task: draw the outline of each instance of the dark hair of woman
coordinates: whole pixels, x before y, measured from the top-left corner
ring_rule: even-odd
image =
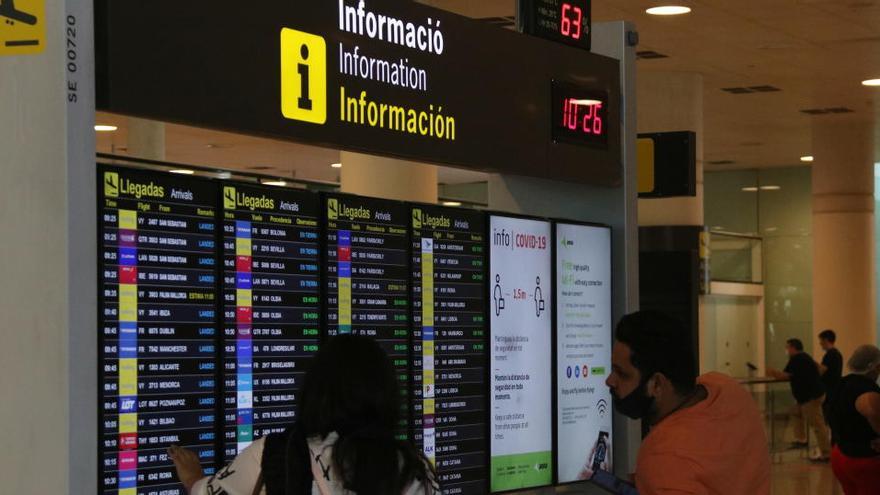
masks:
[[[312,363],[302,391],[298,422],[304,437],[319,436],[323,438],[335,431],[340,436],[333,448],[333,460],[345,488],[360,495],[399,495],[414,481],[430,486],[436,478],[429,463],[410,443],[394,438],[401,425],[401,396],[396,373],[389,358],[376,342],[366,337],[341,335],[327,341]]]

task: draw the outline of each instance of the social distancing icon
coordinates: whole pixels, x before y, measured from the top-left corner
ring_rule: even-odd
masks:
[[[281,111],[285,118],[318,124],[325,124],[327,116],[327,56],[326,41],[322,37],[288,28],[283,28],[281,32]]]
[[[34,54],[42,52],[45,44],[45,23],[44,19],[45,9],[45,0],[0,0],[0,55],[17,55]]]

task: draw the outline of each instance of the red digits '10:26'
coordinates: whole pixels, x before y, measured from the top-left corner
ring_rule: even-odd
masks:
[[[561,11],[560,34],[564,36],[569,37],[575,40],[579,40],[582,35],[582,27],[583,11],[581,7],[573,5],[567,2],[562,2],[561,7]]]
[[[566,98],[562,101],[564,106],[563,113],[563,126],[573,131],[578,131],[587,134],[602,135],[603,129],[603,124],[600,112],[602,106],[601,102],[589,104],[585,104],[573,98]]]

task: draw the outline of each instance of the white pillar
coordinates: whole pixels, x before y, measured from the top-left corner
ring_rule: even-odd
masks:
[[[637,84],[637,111],[638,133],[646,133],[683,131],[692,131],[696,133],[696,196],[658,199],[639,199],[639,226],[676,225],[704,225],[703,206],[703,79],[701,74],[681,72],[640,72]]]
[[[131,117],[128,118],[127,137],[127,156],[162,161],[165,161],[165,124],[161,122]]]
[[[381,198],[421,202],[436,203],[438,198],[437,166],[349,152],[341,152],[342,168],[340,178],[341,192]]]
[[[45,1],[45,14],[36,21],[44,24],[46,37],[42,54],[0,57],[0,137],[2,188],[0,195],[0,280],[0,310],[3,342],[0,346],[0,425],[0,476],[3,493],[97,493],[97,399],[95,205],[94,87],[92,2],[79,0]]]
[[[821,127],[814,126],[813,141],[812,189],[813,193],[813,318],[815,335],[826,328],[834,329],[838,336],[838,345],[846,361],[857,345],[876,342],[875,323],[876,317],[874,277],[874,159],[873,125],[855,121],[822,119]]]

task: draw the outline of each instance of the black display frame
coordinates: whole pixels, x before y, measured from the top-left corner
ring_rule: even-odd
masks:
[[[489,287],[488,278],[490,262],[489,236],[490,230],[490,214],[485,210],[471,210],[467,208],[454,207],[422,202],[406,202],[410,210],[410,216],[412,216],[412,210],[419,207],[429,207],[433,209],[456,211],[472,211],[476,215],[481,216],[483,221],[484,251],[483,255],[484,261],[483,271],[484,279],[483,302],[484,300],[483,317],[486,330],[485,339],[486,346],[483,353],[485,363],[483,377],[485,385],[489,386],[491,375],[491,353],[490,349],[491,343],[491,332],[490,315],[491,311],[488,301],[491,291]],[[485,400],[486,408],[484,414],[484,433],[487,447],[484,457],[484,462],[486,475],[485,486],[488,494],[491,484],[491,423],[490,396],[486,395]],[[410,253],[410,263],[413,264],[414,253]],[[413,228],[410,222],[409,230],[411,238]],[[414,315],[414,306],[411,304],[411,315]],[[410,370],[411,378],[414,382],[414,372]],[[411,316],[410,322],[414,326],[415,320]],[[411,390],[414,390],[414,383],[411,383]],[[412,246],[412,239],[409,245]],[[411,345],[411,350],[415,347]]]
[[[316,202],[318,207],[316,220],[319,224],[315,227],[318,237],[316,242],[318,246],[318,287],[317,291],[319,302],[317,310],[323,312],[324,290],[324,275],[322,271],[322,229],[324,224],[321,210],[322,202],[321,193],[304,189],[279,188],[262,184],[208,177],[203,179],[217,184],[219,197],[217,211],[218,254],[221,262],[226,255],[223,245],[224,236],[223,225],[226,222],[223,205],[224,186],[242,186],[253,189],[271,191],[278,189],[284,193],[306,197],[310,196],[312,201]],[[221,297],[218,298],[218,325],[219,349],[217,358],[220,380],[218,387],[219,397],[225,400],[225,385],[222,380],[226,375],[224,364],[226,357],[224,348],[226,323],[224,313],[224,296],[226,289],[223,275],[225,271],[223,264],[218,262],[219,272],[217,279],[217,290]],[[216,469],[218,470],[230,462],[225,459],[225,453],[226,441],[223,437],[226,428],[224,412],[226,408],[222,401],[218,401],[220,414],[218,443],[219,461]],[[317,321],[318,339],[319,352],[325,342],[324,335],[324,317],[320,316]],[[302,386],[300,386],[296,400],[297,404],[301,401]],[[295,420],[300,416],[297,409]]]
[[[563,115],[559,108],[560,93],[579,93],[588,98],[595,98],[602,102],[603,106],[601,112],[607,125],[608,121],[610,96],[607,90],[590,87],[568,80],[553,79],[551,83],[550,98],[550,108],[551,118],[550,125],[552,140],[555,144],[565,144],[607,151],[610,147],[610,138],[613,128],[607,127],[606,133],[602,134],[601,138],[587,139],[583,136],[575,137],[563,130],[559,129],[559,122]]]
[[[587,10],[584,14],[585,25],[587,29],[585,42],[580,42],[557,32],[549,30],[538,25],[539,15],[537,11],[540,5],[541,0],[518,0],[518,4],[517,8],[523,32],[529,35],[587,51],[591,51],[592,45],[592,0],[584,0],[588,3]]]
[[[586,483],[582,480],[563,482],[559,480],[558,395],[558,280],[556,265],[558,258],[558,226],[565,225],[607,229],[611,236],[610,265],[613,274],[614,252],[614,228],[609,224],[506,212],[495,210],[472,210],[421,202],[412,202],[334,192],[297,191],[297,195],[310,198],[318,203],[317,227],[319,252],[318,292],[322,314],[318,321],[319,345],[323,346],[329,338],[328,331],[327,265],[328,255],[326,241],[329,230],[327,220],[327,201],[330,197],[351,199],[393,205],[406,213],[404,225],[408,274],[409,317],[407,323],[408,358],[405,402],[407,430],[412,428],[412,403],[414,386],[415,332],[414,306],[412,300],[414,262],[412,213],[415,208],[429,208],[436,211],[465,212],[469,215],[482,217],[484,254],[483,315],[486,331],[483,353],[486,409],[484,413],[486,448],[484,459],[486,470],[485,486],[491,491],[492,467],[492,435],[493,417],[491,408],[492,382],[492,340],[494,333],[489,302],[492,295],[490,279],[492,262],[492,217],[535,221],[548,224],[550,228],[550,244],[551,282],[553,286],[553,301],[550,313],[552,328],[550,338],[551,411],[552,453],[551,481],[546,484],[488,493],[507,494],[524,490]],[[224,354],[223,242],[224,236],[223,185],[240,185],[251,188],[271,190],[268,186],[242,181],[205,177],[194,178],[173,176],[168,172],[140,166],[104,163],[99,161],[96,166],[96,180],[99,187],[95,204],[97,249],[95,254],[97,262],[96,281],[98,287],[103,290],[102,251],[104,229],[100,225],[104,207],[102,188],[104,171],[129,171],[145,176],[172,177],[181,183],[200,183],[216,189],[215,222],[214,237],[218,262],[214,266],[214,291],[219,294],[214,303],[216,331],[213,341],[216,349],[215,364],[215,394],[218,398],[214,407],[215,454],[213,468],[217,471],[227,464],[223,454],[226,443],[223,432],[225,427],[224,414],[226,408],[223,402]],[[105,343],[102,312],[105,301],[104,291],[99,289],[97,311],[98,315],[97,344],[101,350]],[[96,367],[96,375],[100,405],[104,378],[103,360],[99,360]],[[104,455],[103,434],[97,438],[99,460]],[[100,409],[97,414],[98,432],[103,428],[103,413]],[[97,474],[99,482],[104,476],[103,463],[99,462]],[[609,289],[613,298],[617,290],[612,276]],[[613,446],[617,432],[612,421],[611,433]],[[613,320],[609,345],[613,345]],[[613,405],[609,403],[609,410],[613,416]]]
[[[411,297],[410,290],[410,281],[412,268],[411,231],[410,223],[411,213],[409,203],[405,201],[339,192],[319,192],[319,242],[321,246],[320,266],[321,304],[322,313],[320,334],[322,346],[332,337],[328,334],[330,325],[329,316],[330,309],[327,286],[329,279],[327,272],[328,262],[327,236],[330,230],[328,226],[328,198],[348,198],[355,201],[364,200],[399,205],[406,213],[406,221],[403,227],[406,231],[406,249],[408,277],[406,278],[407,286],[407,298]],[[411,426],[410,395],[413,386],[411,365],[413,357],[412,344],[412,304],[408,304],[407,309],[408,318],[407,325],[408,332],[407,369],[406,394],[402,399],[408,408],[405,417],[406,441],[410,441],[409,435]]]
[[[156,175],[161,176],[169,173],[136,166],[106,163],[97,160],[95,168],[96,192],[95,204],[96,246],[95,257],[96,261],[95,282],[98,289],[96,310],[97,318],[97,349],[100,356],[105,345],[103,308],[105,304],[105,297],[103,289],[102,252],[104,229],[102,219],[104,206],[103,179],[104,172],[126,170],[139,175]],[[103,357],[99,357],[96,368],[96,385],[98,393],[97,430],[97,480],[100,488],[105,473],[102,460],[105,449],[103,445],[103,397]],[[216,399],[221,397],[223,370],[218,364],[222,364],[221,349],[223,339],[219,326],[222,307],[222,298],[215,298],[215,324],[216,330],[214,338],[215,352],[215,367],[214,374]],[[225,465],[222,454],[222,428],[217,427],[222,420],[223,406],[221,400],[215,400],[214,415],[214,447],[215,451],[213,467],[215,473]],[[177,178],[183,182],[202,182],[216,188],[217,205],[222,205],[222,181],[210,178]],[[214,293],[222,292],[222,269],[219,263],[214,264]],[[214,240],[216,250],[222,240],[222,231],[215,223]],[[215,211],[215,222],[219,219]],[[104,492],[99,488],[99,493]]]
[[[557,302],[558,298],[557,264],[558,236],[557,225],[563,225],[600,228],[608,230],[610,237],[610,256],[608,260],[612,275],[609,285],[612,305],[611,312],[611,337],[609,343],[609,352],[614,342],[614,312],[613,303],[616,290],[613,276],[614,264],[614,228],[609,224],[597,222],[552,218],[553,256],[553,273],[554,295],[553,316],[554,325],[553,338],[553,357],[552,361],[553,373],[552,385],[553,389],[552,407],[553,411],[553,442],[554,486],[563,486],[585,484],[589,483],[589,480],[576,480],[564,482],[559,480],[558,447],[558,376],[557,372],[558,362],[558,306]],[[614,407],[613,402],[608,404],[609,412],[612,418],[611,434],[611,443],[613,447],[617,428],[614,427]],[[616,449],[612,449],[612,454]]]

